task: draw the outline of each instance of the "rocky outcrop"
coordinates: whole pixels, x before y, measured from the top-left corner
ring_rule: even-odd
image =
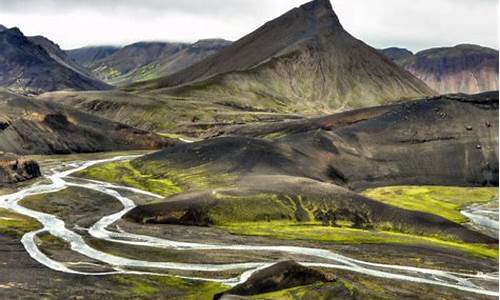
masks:
[[[433,89],[443,94],[454,93],[464,93],[471,94],[489,91],[497,90],[499,83],[499,54],[497,50],[476,45],[469,45],[465,44],[452,47],[435,48],[422,51],[414,54],[405,49],[391,48],[381,50],[385,55],[399,65],[423,81]]]
[[[250,276],[250,278],[243,283],[235,286],[231,289],[221,294],[214,295],[215,300],[220,299],[225,295],[235,295],[246,296],[262,294],[300,286],[308,285],[319,282],[333,282],[337,280],[334,275],[303,266],[293,261],[285,261],[273,265],[269,267],[256,272]]]
[[[0,185],[7,184],[15,183],[32,179],[41,176],[40,168],[37,162],[33,160],[23,158],[11,153],[6,153],[0,152]]]

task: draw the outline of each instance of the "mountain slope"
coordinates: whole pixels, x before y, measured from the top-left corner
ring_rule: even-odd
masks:
[[[374,49],[354,38],[343,29],[328,0],[316,0],[290,11],[276,19],[267,23],[260,28],[199,63],[165,78],[131,85],[128,90],[151,90],[169,88],[164,92],[180,96],[215,99],[225,103],[229,102],[258,109],[287,111],[291,110],[324,112],[354,107],[374,105],[398,99],[432,95],[433,91],[422,82],[395,65]]]
[[[90,71],[85,68],[74,61],[68,56],[66,52],[62,50],[59,46],[50,40],[42,36],[34,36],[32,37],[28,37],[29,40],[43,48],[49,55],[50,57],[63,66],[83,76],[87,77],[91,80],[98,80],[94,78]]]
[[[114,85],[124,85],[143,80],[157,78],[168,75],[185,68],[217,52],[231,43],[227,41],[219,39],[200,40],[194,44],[180,43],[146,42],[141,42],[129,45],[121,49],[117,50],[101,59],[95,61],[87,66],[96,76]],[[107,49],[100,49],[104,51]]]
[[[9,88],[18,92],[29,93],[38,93],[46,91],[61,90],[101,90],[110,88],[109,86],[97,80],[88,77],[58,62],[42,47],[38,45],[22,34],[18,28],[13,28],[0,32],[0,86]]]
[[[140,68],[155,61],[161,57],[168,55],[172,55],[188,46],[186,44],[178,43],[150,42],[139,42],[124,47],[101,60],[97,61],[88,68],[100,79],[111,84],[116,85],[124,81],[128,81],[128,76],[136,71]]]
[[[122,81],[120,84],[129,84],[133,82],[141,81],[163,77],[184,69],[202,60],[207,57],[216,53],[231,44],[231,42],[221,39],[205,39],[178,50],[180,51],[173,53],[167,53],[162,55],[152,62],[141,67],[127,76],[127,80]]]
[[[168,141],[146,131],[139,130],[125,125],[87,114],[59,104],[48,101],[38,100],[13,94],[0,89],[0,151],[22,154],[59,154],[77,152],[96,152],[116,150],[153,149],[168,145]]]
[[[497,90],[499,82],[498,78],[499,70],[499,54],[497,50],[480,46],[463,44],[454,47],[436,48],[425,50],[412,55],[394,56],[394,49],[392,48],[382,50],[389,58],[393,59],[396,63],[427,83],[430,87],[439,92],[444,94],[449,93],[466,93],[471,94],[493,90]]]
[[[97,61],[105,58],[110,55],[111,55],[120,49],[119,47],[107,46],[91,46],[87,47],[79,48],[65,51],[69,58],[78,64],[84,67],[88,68]]]

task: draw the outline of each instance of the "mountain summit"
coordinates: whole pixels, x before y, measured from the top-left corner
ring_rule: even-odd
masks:
[[[190,67],[169,76],[128,86],[130,90],[146,90],[165,89],[165,93],[208,100],[215,99],[220,102],[233,104],[254,109],[275,111],[328,112],[355,107],[375,105],[395,100],[433,95],[435,93],[421,81],[394,64],[376,50],[351,36],[343,27],[328,0],[316,0],[293,9],[278,18],[271,21],[217,53]]]

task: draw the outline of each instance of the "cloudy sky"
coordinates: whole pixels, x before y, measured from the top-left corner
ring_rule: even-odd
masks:
[[[288,10],[303,3],[308,0],[113,0],[0,0],[0,23],[8,27],[18,26],[26,35],[45,35],[66,49],[90,45],[121,45],[138,41],[162,40],[191,42],[203,38],[219,37],[231,40],[235,40]],[[332,0],[333,6],[345,28],[355,36],[375,47],[401,46],[415,51],[431,47],[455,45],[461,43],[473,43],[498,48],[498,0]]]

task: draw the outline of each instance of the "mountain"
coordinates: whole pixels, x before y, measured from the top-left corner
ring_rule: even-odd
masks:
[[[118,51],[121,47],[105,46],[90,46],[88,47],[79,48],[65,51],[69,58],[78,64],[84,67],[88,68],[97,61],[105,58],[109,56]]]
[[[0,32],[0,86],[23,93],[40,93],[45,91],[64,90],[101,90],[111,88],[108,85],[77,72],[68,65],[64,63],[51,51],[52,55],[42,47],[26,36],[17,28],[12,28]],[[53,46],[45,40],[36,37],[34,41],[40,41],[45,45],[52,48]]]
[[[4,30],[8,29],[8,28],[0,24],[0,31],[4,31]]]
[[[188,46],[186,44],[178,43],[150,42],[139,42],[124,47],[101,60],[97,61],[88,68],[99,78],[111,84],[116,85],[123,81],[128,81],[127,77],[131,74],[135,72],[140,68],[155,61],[161,57],[168,55],[172,55]]]
[[[423,83],[391,62],[376,50],[351,36],[341,25],[328,0],[315,0],[292,10],[266,24],[217,53],[194,65],[167,77],[131,85],[126,89],[130,91],[164,89],[162,93],[193,98],[207,99],[255,110],[316,112],[326,112],[364,106],[370,106],[396,100],[433,95],[435,93]]]
[[[152,79],[168,75],[185,68],[215,53],[231,43],[221,39],[209,39],[199,41],[193,44],[181,43],[145,42],[141,42],[129,45],[114,51],[110,54],[87,65],[87,66],[96,76],[109,83],[115,85],[125,85],[134,82],[148,79]],[[94,49],[102,51],[107,49]],[[78,54],[78,52],[73,52],[73,55]]]
[[[127,79],[121,82],[120,84],[129,84],[133,82],[141,81],[158,78],[169,75],[186,68],[202,60],[207,57],[216,53],[231,44],[231,42],[223,39],[205,39],[181,48],[175,53],[168,52],[162,55],[150,63],[142,66],[127,76]]]
[[[74,61],[68,56],[66,52],[62,50],[59,46],[47,38],[40,36],[33,36],[27,38],[37,45],[43,48],[49,55],[53,59],[60,64],[69,69],[83,76],[87,77],[92,80],[97,80],[90,72],[90,71],[86,69]]]
[[[59,154],[89,152],[97,152],[117,150],[148,149],[154,149],[169,145],[169,141],[146,131],[136,129],[126,125],[114,122],[79,111],[53,102],[34,99],[30,97],[20,96],[0,89],[0,152],[11,152],[19,154]]]
[[[443,94],[450,93],[466,93],[471,94],[488,91],[498,90],[499,78],[499,54],[497,50],[476,45],[463,44],[453,47],[433,48],[413,54],[408,51],[394,50],[397,48],[389,48],[381,51],[388,57],[420,79],[435,90]]]
[[[414,56],[413,52],[409,51],[408,49],[395,47],[392,47],[381,50],[381,51],[386,57],[393,61],[398,61]]]

